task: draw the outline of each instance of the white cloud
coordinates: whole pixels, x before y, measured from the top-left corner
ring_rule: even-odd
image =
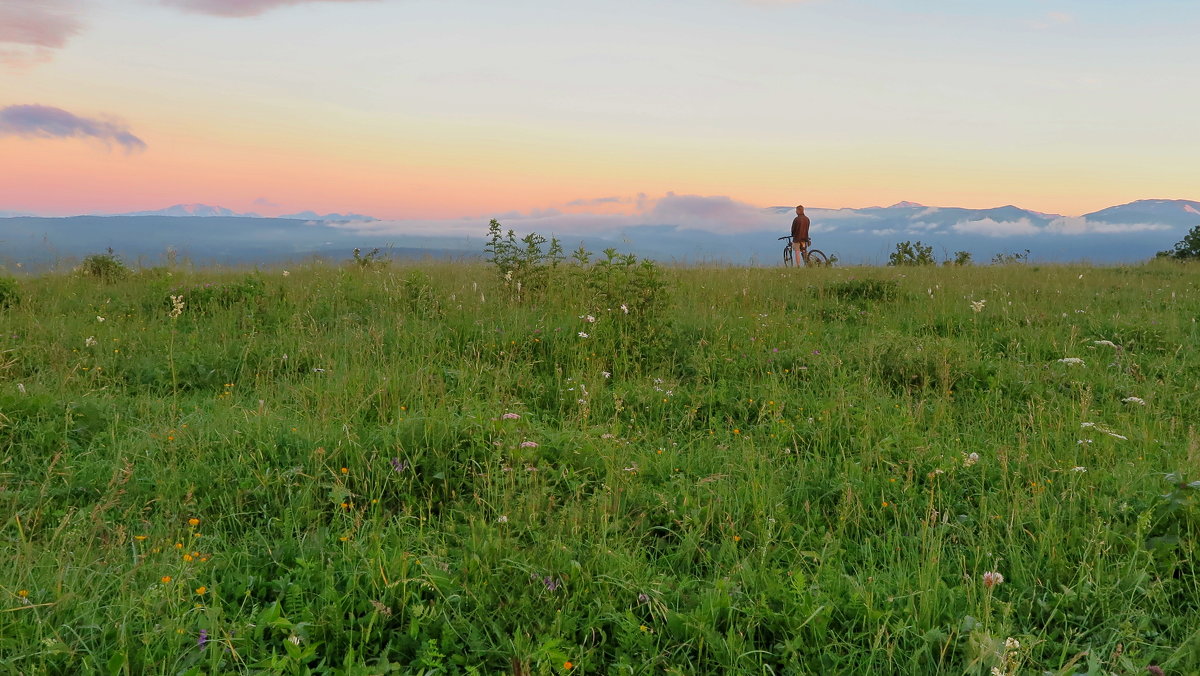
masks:
[[[1055,234],[1069,235],[1092,234],[1111,234],[1168,230],[1173,229],[1169,225],[1153,223],[1112,223],[1092,221],[1082,217],[1060,217],[1047,225],[1046,231]]]
[[[1043,231],[1026,218],[1015,221],[999,221],[989,218],[985,219],[955,223],[951,228],[958,233],[981,235],[992,237],[1004,237],[1024,235],[1034,235]]]

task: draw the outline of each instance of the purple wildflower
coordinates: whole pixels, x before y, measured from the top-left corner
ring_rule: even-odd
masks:
[[[202,650],[205,648],[208,641],[208,631],[205,629],[200,629],[197,641],[198,648]]]
[[[542,581],[548,591],[553,592],[557,590],[561,584],[561,581],[550,576],[545,576]]]
[[[390,462],[395,472],[402,473],[409,468],[409,461],[402,461],[397,457],[393,457]]]

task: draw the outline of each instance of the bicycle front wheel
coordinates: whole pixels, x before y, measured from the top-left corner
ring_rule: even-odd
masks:
[[[805,265],[811,267],[825,267],[829,265],[828,257],[821,250],[811,249],[806,254],[804,257]]]
[[[790,244],[785,246],[783,254],[784,267],[791,267],[794,265],[793,254],[793,248]]]

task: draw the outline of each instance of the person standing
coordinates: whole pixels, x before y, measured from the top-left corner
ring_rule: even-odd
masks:
[[[798,262],[802,260],[803,251],[807,249],[812,242],[809,236],[810,220],[805,214],[803,205],[796,206],[796,216],[792,222],[791,230],[793,253],[793,260]]]

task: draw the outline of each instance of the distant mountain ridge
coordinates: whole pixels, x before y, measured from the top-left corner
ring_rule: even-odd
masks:
[[[13,262],[48,262],[79,257],[111,247],[128,259],[158,260],[168,249],[197,261],[256,263],[319,256],[344,259],[356,248],[382,247],[409,256],[475,257],[482,254],[486,217],[480,217],[477,231],[464,233],[461,219],[452,228],[439,221],[380,221],[357,214],[318,214],[305,210],[280,219],[241,214],[222,207],[197,204],[123,215],[50,218],[19,216],[0,217],[0,266]],[[918,240],[935,247],[935,253],[946,259],[955,251],[970,251],[978,262],[1029,249],[1035,261],[1133,262],[1150,258],[1158,251],[1169,249],[1200,221],[1200,201],[1148,198],[1074,217],[1043,213],[1008,205],[984,209],[927,206],[913,202],[853,209],[805,209],[812,219],[814,244],[846,264],[881,264],[899,241]],[[758,208],[737,204],[729,211],[727,199],[715,201],[722,210],[647,212],[597,228],[592,220],[516,215],[504,221],[518,231],[554,235],[572,247],[581,242],[595,252],[609,247],[662,261],[771,265],[781,260],[779,236],[787,232],[794,206]]]
[[[218,217],[265,218],[259,214],[253,212],[239,213],[224,207],[197,203],[195,204],[177,204],[163,209],[131,212],[115,214],[94,214],[99,216],[122,217],[162,216],[167,217],[194,217],[213,218]],[[310,210],[293,213],[275,218],[311,221],[345,222],[374,221],[379,219],[366,215],[350,213],[346,214],[332,213],[321,215]],[[11,216],[32,216],[34,214],[9,212],[0,212],[0,217]]]

